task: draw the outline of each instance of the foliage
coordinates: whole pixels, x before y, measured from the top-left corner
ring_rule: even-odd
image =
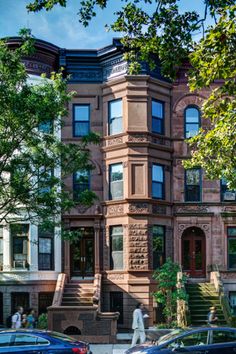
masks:
[[[193,150],[192,159],[183,164],[187,168],[196,166],[204,168],[208,177],[213,179],[225,177],[228,181],[230,189],[236,188],[236,177],[235,170],[236,166],[235,147],[236,136],[235,111],[235,58],[236,54],[235,23],[235,0],[202,0],[205,5],[205,12],[202,19],[195,11],[180,13],[179,8],[180,0],[123,0],[124,6],[116,12],[116,20],[108,27],[121,34],[124,47],[124,56],[130,63],[129,70],[132,75],[141,71],[141,62],[146,60],[153,69],[155,58],[159,58],[163,74],[171,79],[175,78],[176,72],[183,61],[190,60],[193,68],[190,78],[190,90],[198,90],[206,87],[213,88],[214,80],[218,80],[218,89],[213,90],[209,98],[204,103],[202,117],[207,119],[212,124],[207,129],[201,130],[200,134],[189,142]],[[80,21],[86,26],[95,15],[98,8],[104,9],[112,0],[85,0],[80,2],[79,15]],[[35,0],[27,6],[30,11],[38,11],[45,7],[48,11],[58,4],[66,7],[67,0]],[[205,31],[205,22],[209,15],[214,19],[215,25],[209,27]],[[198,33],[202,29],[203,37],[200,43],[195,43],[192,35]]]
[[[171,259],[167,259],[166,263],[163,264],[159,269],[155,270],[153,277],[157,282],[157,291],[153,293],[155,300],[159,303],[163,305],[163,313],[166,317],[167,323],[170,327],[171,322],[176,321],[177,300],[187,300],[186,294],[182,288],[176,288],[177,282],[177,274],[180,270],[180,266],[172,261]],[[184,277],[182,281],[186,281]]]
[[[45,313],[41,313],[43,314],[39,315],[37,323],[37,328],[40,329],[48,329],[48,315]]]
[[[15,220],[31,220],[37,223],[44,223],[45,227],[60,221],[58,217],[62,211],[69,210],[75,205],[71,195],[71,191],[65,189],[61,178],[65,177],[78,170],[89,170],[93,168],[89,160],[89,154],[88,145],[93,142],[97,143],[100,139],[94,134],[90,134],[79,144],[64,144],[60,139],[60,134],[56,134],[62,126],[62,117],[67,115],[66,105],[69,101],[73,93],[67,93],[67,84],[61,73],[52,73],[49,81],[44,75],[36,85],[31,84],[25,68],[21,61],[21,57],[33,54],[34,50],[34,44],[29,32],[24,29],[21,33],[22,37],[22,45],[13,51],[9,49],[5,41],[0,41],[0,171],[0,221],[11,222]],[[80,202],[91,206],[95,197],[94,193],[88,191],[83,193]],[[57,169],[61,165],[61,172]]]

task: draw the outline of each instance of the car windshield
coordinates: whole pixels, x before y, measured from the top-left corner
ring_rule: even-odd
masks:
[[[162,344],[168,341],[173,339],[177,336],[185,332],[185,330],[181,329],[177,329],[175,330],[174,330],[167,334],[159,338],[158,343],[158,345]]]
[[[49,335],[54,338],[57,339],[68,342],[76,342],[76,339],[73,338],[63,334],[56,332],[49,332]]]

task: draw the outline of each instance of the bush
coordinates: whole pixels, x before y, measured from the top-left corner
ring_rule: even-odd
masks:
[[[37,327],[39,329],[48,329],[48,315],[46,313],[42,313],[38,318]]]

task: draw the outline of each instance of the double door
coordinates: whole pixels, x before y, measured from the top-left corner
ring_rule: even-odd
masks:
[[[182,262],[183,270],[188,273],[192,277],[205,277],[205,260],[206,256],[205,251],[205,235],[199,234],[193,230],[186,233],[188,234],[183,235],[182,242]]]
[[[94,276],[94,235],[90,233],[86,234],[85,232],[79,239],[71,244],[71,276],[88,277]]]

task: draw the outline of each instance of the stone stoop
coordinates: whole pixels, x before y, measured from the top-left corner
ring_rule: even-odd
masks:
[[[93,281],[87,281],[85,282],[77,282],[79,283],[73,282],[67,283],[65,286],[63,294],[61,306],[93,306],[94,286]]]
[[[209,307],[215,306],[217,310],[217,314],[218,320],[217,325],[228,325],[224,317],[223,311],[221,306],[219,297],[215,289],[214,285],[208,282],[204,282],[202,283],[190,283],[186,284],[186,290],[189,297],[189,306],[191,321],[191,326],[200,326],[207,325],[207,316],[209,312]]]

